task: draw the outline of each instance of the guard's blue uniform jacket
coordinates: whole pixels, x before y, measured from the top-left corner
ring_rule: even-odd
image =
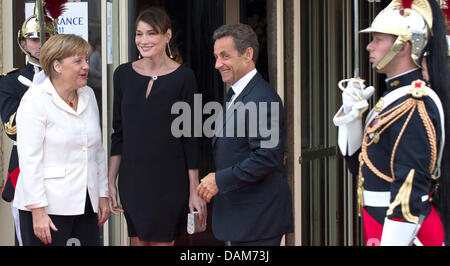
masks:
[[[349,168],[354,175],[360,178],[360,192],[361,204],[364,205],[363,216],[366,238],[372,239],[381,235],[371,236],[370,232],[378,231],[380,235],[386,217],[394,221],[413,223],[418,223],[421,216],[425,218],[426,224],[433,224],[436,228],[441,223],[439,215],[430,215],[431,212],[435,213],[430,197],[435,183],[433,179],[433,172],[436,166],[436,159],[440,144],[441,134],[441,124],[439,112],[435,102],[427,95],[417,98],[408,94],[403,96],[384,108],[368,125],[365,131],[362,149],[350,157],[346,157]],[[417,80],[419,85],[423,78],[420,68],[413,71],[391,79],[387,81],[387,90],[383,93],[383,97],[397,89],[406,86],[414,87]],[[373,196],[368,204],[366,197],[368,193]],[[437,245],[443,236],[438,236]],[[379,196],[387,196],[387,201],[383,199]],[[368,228],[374,225],[380,229]],[[421,232],[427,230],[422,226]],[[426,220],[430,216],[434,217]],[[367,223],[368,219],[372,223]]]
[[[0,80],[0,113],[4,130],[8,137],[15,141],[16,141],[16,125],[15,116],[22,97],[28,89],[28,87],[18,80],[20,75],[32,82],[35,72],[35,68],[32,64],[28,63],[25,68],[20,70],[16,69],[6,74],[3,74]],[[15,187],[19,173],[19,168],[17,150],[16,144],[14,145],[11,152],[8,170],[8,174],[2,193],[2,197],[5,201],[9,202],[13,200],[14,196]]]

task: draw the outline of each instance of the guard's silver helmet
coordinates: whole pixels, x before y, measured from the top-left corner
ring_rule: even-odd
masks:
[[[45,6],[45,1],[40,0],[36,0],[34,11],[34,14],[26,19],[21,27],[18,32],[17,38],[17,42],[19,46],[23,53],[29,56],[35,58],[27,50],[22,47],[21,41],[28,38],[40,38],[40,31],[41,33],[40,24],[40,20],[41,20],[38,9],[38,1],[42,1],[42,6]],[[57,29],[57,25],[55,21],[45,14],[44,13],[44,18],[41,19],[44,20],[44,27],[43,32],[47,35],[47,38],[54,35],[58,34]],[[36,57],[35,59],[38,61],[40,60]]]
[[[396,40],[390,51],[386,55],[375,67],[379,70],[383,69],[401,50],[406,43],[410,42],[412,47],[411,54],[411,58],[418,67],[421,67],[421,59],[428,41],[432,34],[432,30],[433,21],[431,8],[427,0],[412,0],[412,5],[406,8],[403,5],[402,0],[393,0],[391,4],[379,13],[369,28],[360,31],[360,33],[370,33],[375,32],[389,34],[397,36]]]

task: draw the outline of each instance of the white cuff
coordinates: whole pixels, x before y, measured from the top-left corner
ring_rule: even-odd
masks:
[[[108,184],[105,185],[107,186],[102,185],[99,190],[99,197],[105,197],[109,198],[109,191]]]
[[[339,126],[338,133],[338,145],[341,151],[342,155],[347,156],[345,155],[351,156],[361,147],[363,138],[362,125],[362,120],[356,120],[349,123]]]
[[[421,225],[411,223],[401,222],[394,221],[387,218],[385,218],[382,235],[381,242],[380,246],[409,246],[412,242],[416,236],[418,227]]]
[[[363,113],[367,110],[368,104],[366,100],[355,102],[352,106],[352,110],[347,114],[345,114],[344,107],[343,105],[336,114],[333,119],[334,124],[339,127],[338,134],[338,145],[343,155],[346,156],[346,155],[351,156],[361,147],[363,138],[363,130],[361,117]]]
[[[26,205],[25,208],[26,208],[31,211],[33,209],[45,207],[49,206],[47,205],[49,204],[45,201],[46,202],[43,202],[35,204]]]

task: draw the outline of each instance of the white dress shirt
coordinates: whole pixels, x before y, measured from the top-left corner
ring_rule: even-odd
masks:
[[[40,69],[42,69],[40,65],[32,62],[30,61],[28,56],[26,56],[26,61],[27,65],[28,63],[32,65],[33,65],[34,69],[34,73],[35,73],[32,81],[34,81],[36,77],[37,74],[43,70]]]
[[[99,113],[94,94],[91,88],[86,86],[78,89],[78,104],[77,111],[73,110],[57,93],[50,80],[46,78],[41,84],[34,84],[24,95],[19,106],[16,119],[17,131],[17,143],[20,171],[15,193],[14,206],[19,209],[28,211],[34,208],[45,207],[46,213],[54,215],[80,215],[84,213],[86,198],[86,191],[88,191],[94,212],[98,210],[99,197],[108,197],[108,183],[106,171],[106,160],[102,142],[99,118]]]
[[[254,69],[248,73],[238,81],[234,84],[233,84],[231,88],[234,92],[234,94],[229,103],[227,109],[233,104],[235,100],[242,92],[248,84],[253,78],[257,73],[257,71],[258,70]]]

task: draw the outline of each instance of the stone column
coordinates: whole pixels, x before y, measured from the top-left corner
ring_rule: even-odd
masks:
[[[3,34],[0,34],[0,71],[3,72]],[[3,27],[3,12],[0,12],[0,29],[4,28]],[[0,10],[2,10],[3,6],[3,0],[0,0]]]
[[[5,178],[1,177],[3,176],[3,162],[4,164],[3,157],[3,139],[4,138],[0,137],[0,174],[2,175],[0,178],[0,191],[3,187]],[[4,40],[3,38],[3,34],[0,34],[0,73],[2,73],[6,71],[4,68],[3,57],[3,44]],[[0,0],[0,29],[3,33],[3,0]],[[0,126],[0,136],[4,135],[3,134],[3,127]]]

